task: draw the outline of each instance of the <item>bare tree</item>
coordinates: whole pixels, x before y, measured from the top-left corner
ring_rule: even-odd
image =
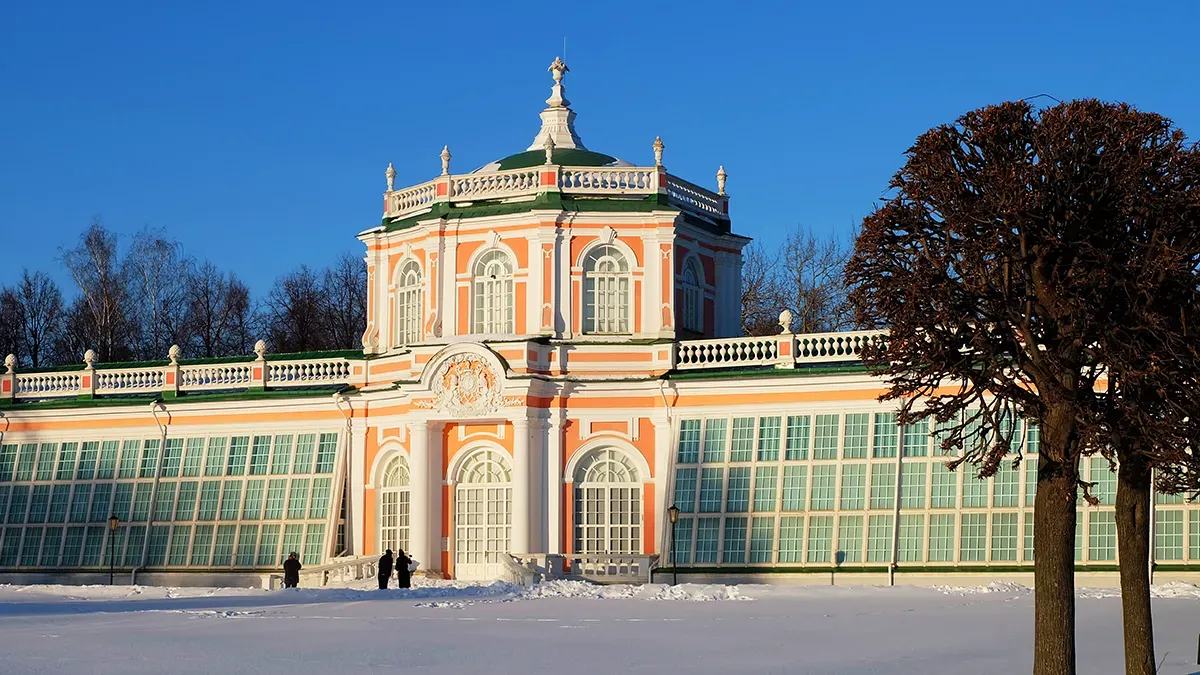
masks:
[[[302,352],[328,349],[333,346],[327,335],[326,327],[327,323],[323,314],[325,303],[321,284],[316,274],[306,266],[302,266],[299,270],[277,279],[264,304],[262,312],[262,322],[273,350],[279,352]]]
[[[135,235],[122,263],[124,275],[129,285],[128,292],[132,301],[130,317],[136,326],[136,358],[147,360],[163,358],[172,344],[186,343],[185,322],[187,315],[187,282],[194,264],[184,253],[180,243],[167,237],[164,230],[143,229]]]
[[[757,242],[743,250],[742,291],[742,329],[744,334],[754,336],[780,333],[778,317],[785,308],[792,313],[791,331],[798,333],[832,332],[855,327],[854,314],[848,300],[849,289],[843,271],[850,255],[850,246],[835,238],[821,240],[808,231],[796,230],[786,236],[776,250],[770,251]]]
[[[133,352],[129,316],[132,310],[127,288],[127,279],[118,259],[117,236],[106,229],[97,218],[83,234],[76,248],[60,252],[62,262],[70,272],[80,292],[83,303],[80,308],[88,313],[86,321],[76,320],[73,328],[87,332],[84,342],[93,348],[102,361],[119,361],[131,358]]]
[[[330,346],[339,349],[361,349],[361,337],[366,324],[366,306],[367,276],[365,263],[362,259],[349,254],[343,254],[322,274],[322,313]]]
[[[44,272],[30,272],[26,268],[19,283],[13,289],[5,289],[0,297],[0,302],[4,307],[0,310],[8,321],[12,321],[15,332],[15,350],[21,364],[33,368],[49,365],[53,345],[63,327],[64,309],[62,294],[55,283]]]
[[[744,248],[742,254],[741,325],[743,334],[749,336],[759,336],[775,334],[780,332],[778,317],[782,309],[778,302],[776,283],[776,266],[779,254],[769,252],[757,241]]]
[[[251,341],[251,301],[249,289],[232,273],[225,275],[212,262],[205,261],[186,280],[185,298],[187,315],[185,321],[189,354],[201,357],[213,357],[249,353]]]

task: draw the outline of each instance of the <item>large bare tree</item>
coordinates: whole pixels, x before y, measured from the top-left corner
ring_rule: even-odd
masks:
[[[164,230],[146,228],[135,234],[122,262],[123,271],[128,284],[128,294],[131,300],[129,316],[133,323],[136,336],[135,357],[142,360],[151,360],[164,358],[172,344],[186,343],[187,285],[194,263],[185,255],[181,244],[167,236]]]
[[[77,247],[61,251],[61,260],[72,276],[79,291],[82,302],[77,308],[87,313],[86,321],[81,319],[74,322],[76,329],[86,331],[85,343],[95,350],[102,361],[119,361],[131,358],[133,354],[132,325],[130,319],[133,309],[129,294],[126,272],[119,260],[116,234],[108,231],[97,218],[81,237]]]
[[[1080,456],[1103,449],[1109,439],[1100,415],[1111,403],[1104,382],[1107,368],[1124,367],[1137,345],[1113,346],[1114,321],[1144,321],[1148,302],[1137,295],[1145,273],[1158,263],[1130,222],[1153,230],[1152,220],[1186,217],[1179,190],[1167,189],[1188,163],[1168,160],[1185,152],[1181,140],[1160,117],[1091,100],[1063,104],[1038,112],[1023,102],[986,107],[923,134],[907,152],[907,162],[892,180],[893,196],[864,222],[847,274],[852,302],[862,321],[891,329],[886,344],[864,350],[864,360],[886,378],[889,388],[884,398],[900,403],[901,422],[932,417],[943,427],[942,445],[960,451],[954,464],[975,463],[981,476],[993,475],[1011,448],[1015,416],[1038,421],[1042,429],[1035,506],[1035,674],[1062,675],[1075,672],[1074,607],[1074,532]]]
[[[831,332],[853,328],[855,324],[853,312],[848,301],[849,288],[842,273],[850,255],[850,247],[836,238],[820,239],[810,232],[797,230],[787,235],[769,250],[757,242],[743,250],[742,290],[742,330],[745,335],[766,335],[780,332],[778,317],[785,308],[793,315],[791,330],[797,333]]]
[[[10,324],[15,342],[12,346],[22,365],[37,368],[48,365],[52,360],[52,349],[63,328],[65,314],[62,294],[57,285],[44,273],[39,271],[31,272],[26,269],[17,285],[0,293],[0,312],[4,317],[3,321]]]
[[[205,358],[249,353],[253,342],[251,314],[251,300],[249,288],[232,273],[226,275],[210,262],[205,261],[187,279],[185,288],[187,348],[189,355]]]

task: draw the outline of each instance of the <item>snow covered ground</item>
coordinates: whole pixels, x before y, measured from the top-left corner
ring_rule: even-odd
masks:
[[[124,673],[285,674],[382,672],[397,673],[606,673],[839,673],[929,674],[934,673],[1016,673],[1030,671],[1033,599],[1030,589],[1013,584],[927,589],[922,588],[738,586],[706,585],[603,587],[576,582],[554,582],[524,589],[500,583],[487,585],[418,579],[414,590],[381,592],[362,582],[349,588],[284,590],[118,587],[0,586],[0,672],[10,675],[30,673]],[[1156,632],[1163,673],[1200,673],[1193,661],[1200,624],[1200,588],[1186,583],[1155,587]],[[1090,674],[1122,672],[1120,606],[1115,591],[1081,591],[1078,602],[1079,671]]]

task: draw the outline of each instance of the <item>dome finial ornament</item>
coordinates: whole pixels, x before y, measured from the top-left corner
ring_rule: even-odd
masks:
[[[665,146],[660,137],[656,137],[653,147],[655,158],[655,166],[660,168],[663,167],[662,159]]]
[[[726,184],[727,175],[722,165],[720,165],[716,176],[718,187],[718,194],[722,196],[726,196],[725,186]]]
[[[181,348],[177,344],[173,344],[169,349],[168,354],[170,361],[170,365],[175,366],[179,365],[178,361],[181,355]]]
[[[556,56],[555,60],[551,64],[548,69],[552,74],[556,85],[561,84],[561,82],[565,73],[570,72],[565,62],[561,58]]]
[[[792,334],[791,326],[793,321],[793,316],[789,309],[784,309],[779,316],[779,324],[782,329],[782,334]]]
[[[547,108],[541,113],[542,127],[527,151],[535,151],[544,149],[544,140],[548,137],[552,138],[557,149],[571,149],[586,150],[573,125],[575,114],[569,107],[570,103],[564,96],[563,77],[570,70],[560,57],[556,57],[548,69],[552,74],[554,80],[551,96],[546,100]]]
[[[452,156],[446,144],[440,154],[442,165],[442,175],[449,175],[449,168],[450,160]]]
[[[555,145],[552,137],[547,136],[543,144],[543,148],[545,153],[545,164],[549,165],[553,164],[552,156]]]
[[[396,173],[393,165],[390,161],[385,172],[385,176],[387,181],[387,191],[390,192],[394,190],[394,184]]]

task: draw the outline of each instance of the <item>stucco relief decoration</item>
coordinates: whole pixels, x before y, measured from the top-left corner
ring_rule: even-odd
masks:
[[[418,402],[417,406],[432,408],[457,416],[482,416],[493,412],[502,407],[519,404],[520,400],[503,397],[501,378],[486,361],[473,354],[459,354],[451,357],[440,366],[431,383],[434,399],[429,402]]]

